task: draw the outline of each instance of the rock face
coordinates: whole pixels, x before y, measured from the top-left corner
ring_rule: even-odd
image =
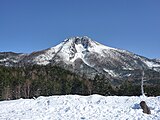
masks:
[[[82,37],[75,37],[64,40],[63,42],[56,46],[48,49],[36,52],[34,52],[30,54],[19,54],[15,53],[7,52],[0,53],[0,65],[9,66],[21,66],[38,64],[39,65],[48,65],[48,64],[60,66],[66,69],[79,74],[90,78],[94,78],[96,74],[100,74],[105,75],[107,79],[108,78],[113,80],[118,79],[122,79],[125,77],[134,77],[136,73],[137,70],[141,70],[143,69],[145,71],[150,70],[155,72],[158,73],[160,72],[160,62],[157,60],[148,59],[148,58],[140,56],[125,50],[122,50],[106,46],[99,43],[86,36]]]

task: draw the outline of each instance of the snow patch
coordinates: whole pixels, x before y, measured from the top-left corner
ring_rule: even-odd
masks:
[[[153,62],[148,61],[144,61],[144,62],[149,68],[156,67],[160,67],[160,64],[157,64]]]
[[[75,45],[76,52],[75,55],[73,59],[71,59],[71,62],[74,62],[76,59],[81,58],[84,62],[84,56],[83,51],[87,50],[85,49],[84,48],[81,44],[77,44],[79,45]]]
[[[0,62],[4,62],[8,60],[10,58],[3,58],[5,59],[1,59]]]
[[[109,70],[104,68],[103,70],[109,74],[110,75],[114,77],[115,77],[119,76],[112,70]]]
[[[125,66],[121,67],[125,70],[135,70],[133,68],[129,67],[123,67]]]

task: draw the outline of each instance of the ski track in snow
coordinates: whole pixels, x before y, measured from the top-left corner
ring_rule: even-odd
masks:
[[[66,96],[61,96],[39,97],[36,99],[24,99],[5,101],[1,101],[0,104],[0,120],[160,120],[160,96],[158,97],[145,97],[141,96],[139,97],[134,96],[130,97],[124,96],[106,96],[108,97],[97,95],[86,96],[72,95],[64,95]],[[143,101],[141,100],[145,100],[147,104],[151,109],[151,115],[144,114],[141,109],[139,105],[140,101]]]

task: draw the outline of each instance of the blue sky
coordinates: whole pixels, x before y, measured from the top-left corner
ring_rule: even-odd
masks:
[[[0,52],[7,51],[11,51],[21,53],[29,53],[40,50],[48,48],[54,46],[62,41],[66,38],[77,36],[88,36],[97,41],[105,45],[122,49],[128,50],[135,53],[146,57],[153,58],[160,58],[160,0],[0,0]]]

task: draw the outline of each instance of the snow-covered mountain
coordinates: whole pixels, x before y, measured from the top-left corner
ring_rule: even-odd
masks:
[[[61,96],[39,97],[36,99],[23,99],[7,101],[1,101],[0,104],[0,119],[3,120],[160,120],[160,98],[159,96],[155,97],[147,97],[139,96],[141,97],[135,96],[130,97],[124,96],[107,96],[94,95],[88,96],[68,95],[64,95],[66,96]],[[151,110],[151,114],[150,115],[146,114],[143,113],[141,108],[139,104],[142,100],[146,101],[146,103],[150,109]]]
[[[48,49],[32,53],[27,55],[25,54],[21,54],[11,53],[13,54],[5,53],[0,53],[0,64],[6,66],[21,65],[19,66],[32,64],[45,65],[49,64],[56,65],[57,65],[77,73],[86,74],[91,77],[98,73],[99,74],[104,74],[109,77],[120,77],[123,70],[124,71],[130,71],[138,69],[145,69],[143,70],[151,69],[156,71],[160,71],[160,62],[153,60],[140,56],[128,51],[114,48],[103,45],[97,42],[86,36],[82,37],[75,37],[67,39],[62,42],[56,46],[52,47]],[[127,72],[125,75],[129,75]]]

